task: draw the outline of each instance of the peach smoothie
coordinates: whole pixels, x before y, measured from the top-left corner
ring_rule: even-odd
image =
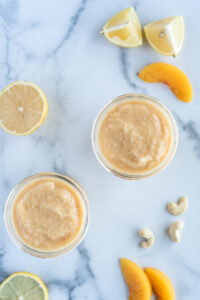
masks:
[[[157,106],[152,103],[148,103],[145,101],[136,99],[132,101],[131,100],[116,104],[105,116],[99,127],[98,136],[98,143],[100,151],[105,159],[107,161],[117,170],[128,174],[143,173],[147,172],[157,167],[164,160],[168,153],[171,145],[172,135],[172,131],[166,115]]]
[[[59,178],[44,178],[36,179],[25,185],[25,186],[16,196],[13,206],[12,213],[14,226],[17,233],[26,245],[40,250],[51,251],[65,247],[74,241],[77,237],[83,225],[84,211],[80,197],[74,188],[64,181]]]

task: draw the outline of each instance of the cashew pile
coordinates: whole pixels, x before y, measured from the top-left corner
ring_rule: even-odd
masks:
[[[181,197],[178,201],[177,203],[173,202],[169,203],[167,207],[170,214],[177,216],[183,214],[188,208],[188,199],[185,197]],[[168,230],[170,238],[176,243],[180,242],[181,238],[181,230],[183,230],[184,226],[184,222],[182,221],[176,221],[169,226],[169,230]],[[149,248],[153,245],[155,241],[155,237],[153,233],[150,229],[142,229],[138,232],[139,236],[143,238],[143,241],[141,241],[140,246],[145,249]]]
[[[168,210],[171,214],[176,216],[184,213],[188,208],[188,199],[185,197],[181,197],[177,203],[172,202],[168,204]]]
[[[153,245],[155,241],[155,237],[153,233],[150,229],[141,229],[139,232],[139,236],[143,238],[144,240],[140,243],[141,247],[145,249],[149,248]]]

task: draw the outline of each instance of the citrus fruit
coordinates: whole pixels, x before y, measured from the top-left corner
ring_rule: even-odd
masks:
[[[193,92],[192,86],[188,78],[185,73],[178,68],[170,64],[166,63],[153,63],[149,65],[148,65],[142,69],[139,73],[139,78],[149,83],[158,82],[164,83],[168,85],[174,93],[178,99],[184,102],[192,102]]]
[[[45,119],[47,114],[48,106],[45,96],[39,87],[32,83],[20,81],[17,81],[7,86],[0,94],[0,124],[3,129],[8,132],[12,134],[19,135],[25,135],[29,134],[33,132],[42,124]]]
[[[177,17],[172,17],[163,19],[152,23],[145,26],[144,29],[145,34],[147,39],[149,43],[155,50],[161,54],[171,56],[177,56],[180,52],[182,48],[184,40],[184,24],[183,17],[181,16],[175,16]]]
[[[150,283],[148,278],[142,268],[141,268],[136,264],[130,260],[128,259],[121,258],[120,261],[121,270],[125,281],[128,286],[130,295],[128,300],[149,300],[151,299],[152,291]]]
[[[47,300],[48,298],[48,293],[47,289],[45,285],[40,278],[33,274],[29,273],[22,272],[18,272],[13,274],[6,279],[0,286],[0,300]]]
[[[115,15],[110,19],[108,21],[104,26],[102,31],[101,32],[108,40],[118,46],[125,47],[136,47],[142,45],[142,33],[140,23],[138,19],[137,15],[133,7],[130,7],[126,9],[121,11]]]
[[[170,279],[162,272],[156,269],[152,268],[145,268],[145,272],[147,275],[151,283],[153,290],[154,291],[156,295],[158,300],[175,300],[175,294],[173,286]]]

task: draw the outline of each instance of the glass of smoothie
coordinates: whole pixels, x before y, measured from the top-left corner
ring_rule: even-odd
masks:
[[[145,178],[154,175],[166,167],[173,157],[176,151],[178,140],[178,132],[176,123],[174,118],[170,112],[165,106],[155,99],[149,96],[134,94],[126,94],[118,97],[104,107],[99,113],[94,123],[92,133],[92,143],[95,154],[98,160],[107,170],[120,177],[125,179],[136,180]]]
[[[58,256],[66,253],[78,246],[86,234],[89,220],[89,206],[87,197],[83,189],[77,181],[67,176],[55,173],[40,173],[24,179],[12,190],[8,197],[5,208],[5,221],[8,232],[13,241],[24,251],[32,255],[45,258]]]

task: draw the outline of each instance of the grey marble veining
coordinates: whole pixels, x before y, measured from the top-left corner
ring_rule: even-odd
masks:
[[[64,43],[70,39],[71,35],[72,35],[75,28],[78,23],[80,17],[82,13],[85,9],[85,8],[87,1],[88,0],[82,0],[78,7],[73,16],[71,16],[70,20],[70,24],[67,29],[65,34],[61,41],[58,45],[53,51],[53,54],[55,54],[62,48]]]
[[[49,288],[49,299],[69,300],[84,299],[90,300],[127,299],[128,295],[119,267],[119,257],[125,257],[132,259],[143,267],[152,266],[160,269],[167,273],[174,283],[177,300],[200,300],[200,288],[200,236],[199,232],[200,190],[199,180],[200,176],[200,105],[199,98],[200,92],[199,77],[200,25],[199,12],[200,4],[194,0],[188,1],[170,0],[166,1],[150,0],[103,0],[76,0],[72,1],[60,0],[0,0],[0,89],[15,80],[27,80],[35,83],[45,92],[49,106],[48,118],[38,131],[26,137],[14,137],[0,130],[0,188],[1,192],[0,215],[0,282],[11,273],[22,270],[35,273],[41,277]],[[115,97],[127,93],[140,93],[152,96],[164,103],[172,112],[176,118],[179,130],[179,144],[176,155],[166,170],[151,178],[138,182],[130,182],[115,177],[105,171],[99,164],[93,154],[90,137],[93,121],[100,108]],[[55,259],[44,260],[29,256],[16,247],[9,238],[4,223],[3,214],[6,198],[13,187],[22,179],[29,175],[45,171],[60,172],[76,178],[83,186],[89,198],[91,209],[91,221],[88,233],[84,241],[77,249],[66,255]],[[142,25],[158,19],[180,14],[184,17],[186,29],[185,42],[182,51],[177,59],[162,56],[158,54],[144,41],[144,46],[133,49],[121,49],[109,43],[99,32],[104,24],[113,14],[130,5],[134,5]],[[190,77],[194,90],[194,100],[189,104],[179,102],[166,86],[159,84],[148,84],[140,80],[137,75],[141,68],[147,64],[155,61],[166,61],[183,69]],[[168,226],[177,219],[166,212],[167,202],[176,201],[181,195],[187,195],[189,202],[189,210],[180,218],[185,222],[185,226],[180,244],[173,244],[166,233]],[[156,240],[154,247],[145,251],[140,248],[137,232],[140,227],[149,227],[155,232]]]
[[[200,132],[198,124],[191,120],[188,120],[186,123],[182,121],[178,116],[176,119],[177,121],[180,125],[182,129],[186,134],[188,139],[194,142],[194,149],[198,158],[200,159]]]

